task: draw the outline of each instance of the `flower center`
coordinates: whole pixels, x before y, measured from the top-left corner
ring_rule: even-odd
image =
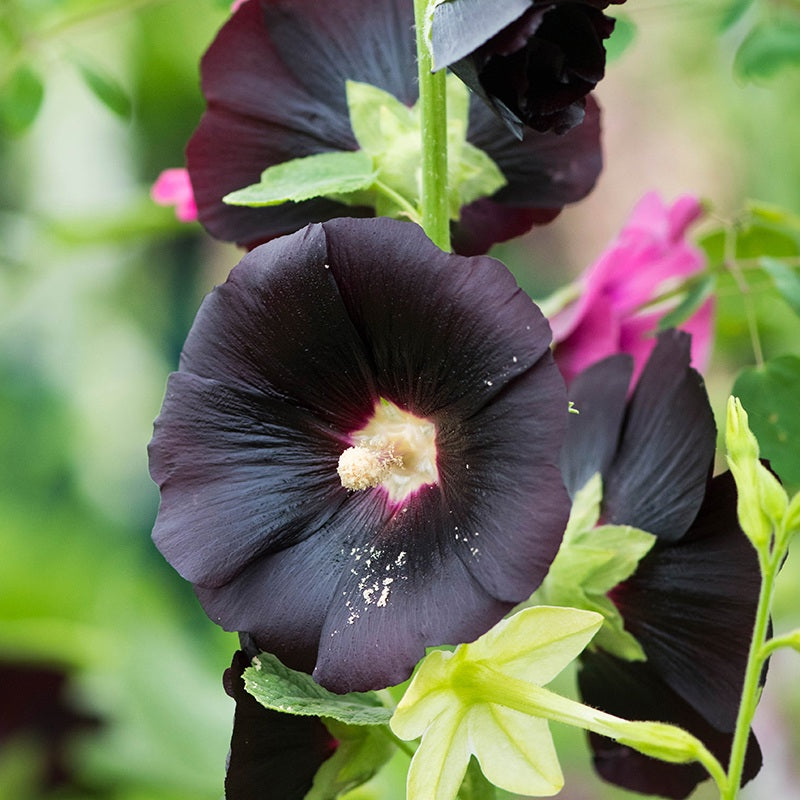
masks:
[[[403,410],[389,401],[382,399],[376,405],[373,415],[365,427],[350,435],[354,445],[346,449],[339,458],[338,471],[342,484],[346,489],[359,490],[380,486],[384,488],[392,501],[399,502],[424,485],[437,483],[439,478],[436,462],[436,429],[433,423]]]

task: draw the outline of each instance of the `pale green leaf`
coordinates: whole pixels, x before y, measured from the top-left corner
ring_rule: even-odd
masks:
[[[86,85],[99,101],[111,111],[123,119],[130,119],[132,112],[132,102],[129,95],[116,78],[106,70],[83,59],[83,57],[77,61],[78,69]]]
[[[762,456],[770,461],[772,466],[785,483],[795,486],[800,485],[800,448],[796,445],[800,438],[800,415],[798,411],[798,399],[800,395],[800,357],[792,354],[772,359],[760,366],[746,368],[741,371],[735,382],[732,393],[739,397],[748,414],[750,427],[757,438]]]
[[[770,78],[783,68],[800,66],[800,23],[784,19],[773,19],[761,22],[750,31],[738,49],[734,61],[734,71],[741,78],[747,80],[756,80]]]
[[[780,295],[796,314],[800,315],[800,275],[783,261],[765,256],[759,260],[759,264],[771,278]]]
[[[293,714],[328,717],[350,725],[385,725],[391,717],[391,711],[383,706],[375,693],[334,694],[317,684],[308,674],[292,670],[285,666],[273,655],[263,652],[253,661],[253,665],[244,671],[243,676],[246,690],[265,708]]]
[[[286,202],[299,202],[320,196],[329,196],[335,194],[345,194],[368,188],[375,181],[376,174],[370,157],[362,151],[337,151],[316,154],[288,161],[268,168],[262,173],[260,182],[233,192],[222,198],[224,202],[231,205],[255,207],[279,205]]]
[[[26,65],[22,65],[14,71],[4,85],[0,89],[0,126],[13,136],[21,134],[36,120],[44,95],[44,87],[42,81],[34,70]]]
[[[599,517],[602,491],[601,477],[597,472],[575,496],[570,517],[560,549],[545,579],[530,602],[584,609],[602,614],[604,618],[604,626],[594,643],[616,656],[629,660],[644,660],[644,653],[634,637],[624,630],[624,621],[618,609],[607,597],[607,593],[634,573],[641,559],[649,552],[655,541],[653,535],[630,526],[610,525],[595,527]]]
[[[395,749],[383,731],[373,726],[352,726],[330,720],[324,720],[331,734],[338,743],[333,755],[324,762],[315,775],[311,790],[306,795],[304,800],[334,800],[340,795],[370,780],[392,755]]]
[[[657,330],[660,331],[680,325],[693,315],[713,292],[716,284],[716,275],[706,275],[692,286],[675,308],[665,314],[658,322]]]
[[[346,94],[351,126],[356,139],[361,149],[372,156],[382,156],[396,140],[410,134],[416,136],[419,131],[418,112],[404,104],[390,93],[371,84],[349,80],[346,83]]]
[[[636,39],[637,29],[635,24],[630,17],[621,14],[615,17],[615,26],[612,34],[605,46],[607,55],[606,59],[609,64],[620,58],[630,47]]]

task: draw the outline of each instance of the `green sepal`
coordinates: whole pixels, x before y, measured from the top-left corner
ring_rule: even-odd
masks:
[[[624,621],[619,611],[606,594],[633,574],[638,564],[656,542],[653,535],[630,526],[614,525],[595,526],[599,518],[602,493],[602,478],[597,472],[575,496],[570,517],[561,546],[543,583],[530,602],[584,609],[602,614],[605,621],[593,643],[610,653],[626,660],[641,661],[647,659],[637,640],[624,629]]]
[[[316,197],[350,193],[367,188],[373,183],[376,174],[370,157],[362,151],[337,151],[316,154],[291,160],[268,168],[262,172],[261,181],[223,196],[223,202],[232,205],[254,207],[273,206],[288,202],[299,202]]]
[[[308,674],[292,670],[282,664],[278,658],[268,653],[262,653],[253,660],[253,665],[244,671],[243,676],[246,690],[265,708],[297,715],[328,717],[343,723],[356,726],[382,725],[389,722],[392,712],[383,706],[375,692],[339,694],[332,693],[315,682]]]
[[[332,800],[370,780],[394,753],[395,749],[386,731],[374,726],[349,725],[330,719],[322,719],[333,738],[338,742],[335,753],[323,763],[315,775],[312,787],[303,800]]]

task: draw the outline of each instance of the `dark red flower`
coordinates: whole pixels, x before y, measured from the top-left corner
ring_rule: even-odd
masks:
[[[208,615],[227,629],[251,633],[257,646],[336,691],[363,690],[399,683],[406,678],[428,645],[474,640],[539,585],[559,546],[569,507],[557,462],[566,416],[566,392],[550,352],[548,323],[501,263],[486,257],[466,258],[441,252],[414,224],[380,218],[371,220],[340,219],[312,226],[253,250],[204,301],[184,347],[179,371],[171,376],[150,450],[152,474],[162,492],[153,539],[172,565],[193,584]]]
[[[615,21],[601,12],[612,3],[621,3],[625,0],[507,0],[501,4],[493,0],[456,0],[437,5],[433,17],[432,38],[435,68],[448,67],[485,101],[517,136],[522,136],[523,125],[541,132],[552,130],[563,134],[584,120],[587,96],[604,75],[606,54],[603,42],[613,31]]]
[[[242,5],[223,27],[202,60],[202,87],[208,106],[187,148],[187,162],[200,220],[212,235],[250,247],[314,222],[341,216],[372,216],[372,208],[355,208],[322,198],[264,208],[236,207],[221,202],[226,194],[257,182],[266,167],[320,152],[356,150],[358,145],[351,129],[345,93],[346,80],[369,83],[389,92],[410,107],[418,99],[412,5],[411,0],[338,0],[335,13],[318,0],[250,0]],[[589,100],[585,122],[563,137],[528,132],[520,143],[478,98],[471,103],[468,140],[491,156],[508,181],[502,189],[463,208],[460,221],[452,226],[455,251],[468,255],[486,252],[491,244],[511,238],[555,217],[565,204],[579,200],[591,190],[602,166],[599,138],[599,109]]]
[[[230,751],[225,782],[225,800],[251,800],[258,796],[269,796],[289,800],[302,800],[310,790],[317,770],[336,751],[336,742],[318,717],[310,716],[297,716],[266,709],[246,691],[242,675],[251,662],[243,651],[236,651],[231,666],[224,674],[223,684],[227,693],[236,703]]]
[[[609,357],[576,376],[569,394],[581,414],[571,416],[562,461],[565,483],[573,496],[596,471],[603,476],[602,522],[631,525],[656,535],[656,542],[631,577],[608,593],[623,617],[626,630],[638,640],[648,660],[631,663],[599,650],[581,656],[579,687],[586,703],[621,716],[676,723],[698,736],[723,763],[728,761],[761,583],[757,555],[737,523],[735,486],[729,472],[711,479],[716,437],[712,414],[701,376],[690,367],[690,336],[673,330],[661,334],[630,398],[626,400],[633,366],[627,354]],[[683,799],[708,775],[699,766],[664,764],[611,741],[591,737],[597,770],[605,779],[635,791]],[[757,742],[751,734],[744,780],[756,775],[762,761]]]

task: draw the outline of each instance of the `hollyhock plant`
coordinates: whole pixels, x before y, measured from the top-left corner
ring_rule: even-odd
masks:
[[[317,770],[336,750],[337,744],[319,718],[310,716],[295,716],[265,709],[246,691],[242,674],[250,664],[250,658],[241,650],[234,654],[231,666],[224,674],[223,681],[226,693],[236,701],[230,753],[225,783],[225,800],[250,800],[259,787],[269,787],[274,796],[287,800],[302,800],[310,790]]]
[[[157,204],[167,206],[175,206],[175,216],[182,222],[196,221],[198,214],[191,182],[187,170],[182,168],[170,168],[161,172],[151,189],[151,197]]]
[[[601,522],[633,526],[655,535],[655,543],[630,576],[608,594],[643,651],[644,661],[628,661],[599,647],[582,655],[578,686],[586,703],[618,716],[676,723],[699,737],[724,764],[729,757],[760,586],[760,573],[756,554],[737,523],[735,485],[729,473],[710,478],[715,446],[715,425],[701,377],[690,366],[690,336],[673,330],[662,333],[628,401],[633,359],[626,355],[611,356],[578,375],[569,391],[579,415],[571,415],[561,461],[565,482],[573,498],[595,472],[602,474]],[[708,775],[699,765],[675,765],[656,761],[615,742],[591,736],[596,768],[605,779],[635,791],[683,799]],[[745,768],[745,780],[757,773],[761,762],[757,741],[751,736]]]
[[[577,282],[575,289],[580,291],[576,298],[550,316],[557,362],[568,384],[583,369],[607,356],[621,352],[630,354],[634,361],[633,380],[637,378],[655,344],[653,333],[670,306],[645,307],[678,282],[701,272],[705,265],[705,258],[700,250],[685,239],[688,228],[702,213],[702,206],[695,197],[684,195],[670,205],[664,204],[656,193],[650,192],[640,200],[617,238]],[[692,364],[701,371],[708,361],[712,338],[714,301],[710,297],[681,327],[692,335]]]
[[[207,614],[224,628],[250,633],[257,646],[337,692],[384,687],[405,680],[427,646],[475,639],[539,584],[558,548],[570,505],[557,466],[567,408],[564,384],[550,354],[548,323],[501,263],[487,257],[464,258],[438,250],[415,224],[383,219],[339,219],[311,226],[252,250],[202,305],[187,339],[178,372],[172,374],[150,448],[151,475],[161,488],[161,504],[153,534],[157,546],[181,575],[193,583]]]
[[[187,161],[201,222],[212,235],[250,247],[314,222],[341,216],[371,216],[375,210],[368,205],[349,205],[323,197],[254,208],[225,204],[223,196],[257,183],[266,168],[311,155],[339,151],[355,151],[359,146],[352,128],[346,90],[348,80],[379,87],[410,108],[418,99],[413,11],[411,0],[372,0],[368,3],[342,0],[333,14],[316,0],[250,0],[242,4],[221,29],[201,62],[202,82],[207,108],[188,146]],[[599,112],[592,100],[588,102],[585,122],[564,136],[529,132],[520,143],[478,98],[469,104],[468,142],[491,156],[507,184],[466,204],[452,226],[454,250],[466,256],[486,252],[492,244],[525,233],[533,224],[551,221],[565,204],[580,200],[590,191],[600,171]]]
[[[603,42],[613,31],[615,21],[601,12],[612,3],[621,3],[625,0],[512,0],[499,4],[493,0],[444,0],[435,7],[432,25],[432,44],[435,68],[450,67],[498,116],[520,138],[524,125],[539,131],[566,132],[584,120],[587,95],[604,76],[606,55]]]

